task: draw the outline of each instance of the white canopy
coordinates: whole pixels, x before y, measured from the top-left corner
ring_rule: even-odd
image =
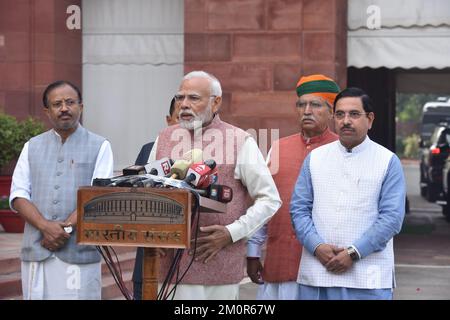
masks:
[[[411,68],[435,68],[440,69],[450,67],[450,1],[446,0],[348,0],[348,12],[347,65],[359,68],[366,67],[377,68],[381,67],[410,69]],[[376,6],[380,19],[380,29],[370,29],[370,23],[375,15],[374,7],[369,6]]]
[[[133,164],[142,145],[155,140],[160,130],[166,126],[165,116],[169,111],[170,102],[176,91],[183,75],[184,59],[184,0],[84,0],[82,4],[83,16],[83,65],[84,125],[89,129],[107,138],[111,143],[113,148],[115,169],[118,170]]]

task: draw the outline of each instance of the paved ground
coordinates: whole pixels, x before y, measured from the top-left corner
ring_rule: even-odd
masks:
[[[395,292],[395,298],[400,300],[407,299],[450,299],[450,224],[446,222],[441,212],[441,207],[435,204],[427,202],[420,196],[418,163],[404,164],[404,170],[407,181],[408,195],[412,210],[411,214],[406,216],[403,231],[395,240],[396,268],[398,288]]]

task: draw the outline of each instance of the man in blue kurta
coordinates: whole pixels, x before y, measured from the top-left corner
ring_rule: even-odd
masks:
[[[313,150],[305,160],[294,190],[290,207],[291,216],[297,237],[304,245],[298,277],[300,299],[392,299],[395,285],[394,268],[393,237],[400,231],[404,217],[405,199],[405,182],[400,161],[395,154],[371,140],[367,134],[374,120],[372,102],[365,92],[357,88],[348,88],[339,93],[334,103],[335,127],[339,136],[339,140]]]

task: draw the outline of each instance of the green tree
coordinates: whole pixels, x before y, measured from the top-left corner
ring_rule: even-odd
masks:
[[[418,134],[414,134],[409,136],[404,139],[404,155],[406,158],[417,159],[419,158],[419,136]]]
[[[408,94],[398,93],[396,97],[397,101],[396,106],[397,119],[401,122],[411,121],[415,121],[419,122],[422,115],[422,111],[423,105],[427,102],[431,101],[435,101],[440,96],[436,94]]]
[[[44,131],[45,127],[43,123],[30,117],[24,121],[18,122],[15,117],[6,114],[0,111],[0,169],[9,164],[13,160],[18,158],[25,142],[29,140],[32,137]]]

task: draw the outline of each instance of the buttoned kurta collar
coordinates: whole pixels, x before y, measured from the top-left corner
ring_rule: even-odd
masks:
[[[345,154],[357,154],[363,152],[369,145],[371,141],[367,134],[365,138],[363,141],[363,142],[351,149],[347,149],[345,146],[344,147],[340,141],[339,141],[338,145],[339,149],[340,150]]]
[[[304,144],[306,145],[320,143],[330,132],[329,128],[325,128],[324,132],[317,136],[315,136],[308,138],[304,136],[303,132],[300,133],[300,136]]]

